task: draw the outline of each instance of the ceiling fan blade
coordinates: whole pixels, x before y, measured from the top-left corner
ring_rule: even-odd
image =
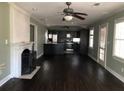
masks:
[[[88,16],[88,14],[84,13],[77,12],[73,12],[73,14],[76,14]]]
[[[73,15],[72,16],[77,18],[81,20],[85,20],[85,18],[75,14]]]

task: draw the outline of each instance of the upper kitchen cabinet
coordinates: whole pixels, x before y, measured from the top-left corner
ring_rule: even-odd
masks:
[[[80,31],[77,31],[77,35],[76,38],[80,38]]]

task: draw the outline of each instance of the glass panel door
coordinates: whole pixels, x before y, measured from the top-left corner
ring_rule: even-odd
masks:
[[[105,64],[106,60],[106,47],[107,33],[107,25],[102,25],[104,26],[100,26],[99,39],[99,56],[98,54],[99,59],[99,63],[105,67],[106,63]]]

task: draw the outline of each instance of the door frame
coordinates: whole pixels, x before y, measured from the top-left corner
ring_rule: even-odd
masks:
[[[108,35],[108,23],[104,23],[104,24],[99,25],[99,34],[98,45],[97,58],[97,59],[98,62],[101,66],[99,57],[100,51],[99,52],[100,46],[100,29],[105,26],[107,27],[106,34],[105,47],[104,58],[104,62],[105,62],[104,66],[102,65],[104,67],[106,68],[107,56],[107,49],[108,41],[107,43]]]
[[[38,28],[36,24],[32,23],[29,24],[34,26],[34,50],[37,51],[38,42],[37,35],[38,31],[37,33],[37,28]],[[37,53],[36,51],[36,55],[39,55]]]

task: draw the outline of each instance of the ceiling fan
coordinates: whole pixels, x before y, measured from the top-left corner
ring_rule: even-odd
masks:
[[[73,3],[69,2],[66,2],[67,8],[64,9],[63,12],[65,16],[64,16],[62,20],[65,21],[71,21],[73,17],[77,18],[81,20],[85,20],[85,18],[81,16],[87,16],[89,15],[85,13],[75,12],[71,7],[70,9],[70,5]]]

